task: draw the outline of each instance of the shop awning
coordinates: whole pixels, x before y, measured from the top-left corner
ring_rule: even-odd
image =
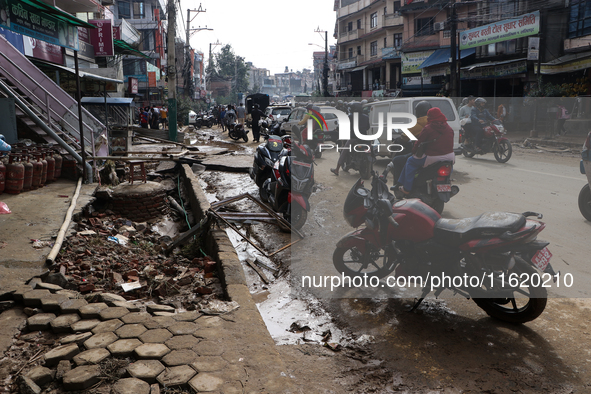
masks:
[[[437,50],[426,59],[417,69],[421,69],[440,64],[444,63],[448,63],[450,58],[450,48],[442,48]],[[475,53],[476,49],[471,47],[470,49],[464,50],[460,52],[460,60]],[[458,58],[458,52],[456,48],[456,58]]]
[[[582,52],[584,53],[570,54],[558,58],[546,63],[541,63],[541,74],[549,75],[576,71],[591,68],[591,52]]]
[[[86,78],[95,80],[103,82],[120,83],[124,83],[123,80],[114,79],[83,71],[79,71],[80,78]],[[34,58],[30,58],[31,61],[36,64],[41,66],[46,67],[57,69],[76,75],[76,73],[74,69],[60,65],[55,64],[42,61]]]
[[[361,71],[368,67],[366,66],[362,66],[354,68],[347,72],[352,72]]]
[[[107,105],[116,106],[133,106],[133,98],[111,97],[107,97]],[[95,105],[105,105],[105,97],[84,97],[80,100],[82,104]]]
[[[88,28],[93,29],[97,27],[95,26],[75,17],[75,16],[69,14],[40,0],[21,0],[19,1],[30,6],[42,12],[50,15],[70,25]]]
[[[150,59],[150,56],[145,55],[144,53],[134,48],[126,42],[122,40],[114,39],[115,50],[117,54],[122,54],[138,56]]]
[[[521,59],[517,59],[502,61],[493,62],[479,63],[464,67],[461,68],[461,70],[466,70],[468,71],[473,70],[478,68],[494,66],[507,64],[525,61],[527,61],[526,57]]]

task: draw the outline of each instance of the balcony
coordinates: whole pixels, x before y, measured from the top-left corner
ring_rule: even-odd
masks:
[[[338,42],[336,43],[340,44],[357,39],[365,34],[365,29],[361,28],[362,29],[357,29],[349,31],[341,32],[339,35]]]
[[[347,6],[339,8],[337,11],[337,19],[339,19],[355,13],[364,8],[367,7],[373,3],[380,1],[381,0],[360,0],[356,2]]]
[[[383,27],[403,26],[403,18],[400,13],[392,13],[394,14],[389,14],[383,15]]]

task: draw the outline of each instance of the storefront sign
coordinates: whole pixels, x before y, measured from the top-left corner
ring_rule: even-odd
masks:
[[[461,79],[483,79],[496,78],[525,73],[527,72],[527,61],[520,61],[516,62],[504,64],[500,64],[495,66],[481,67],[471,70],[461,70]]]
[[[351,61],[349,62],[341,63],[338,65],[338,69],[340,70],[345,69],[352,68],[356,66],[356,61]]]
[[[5,28],[0,28],[0,35],[4,36],[8,42],[10,42],[19,52],[24,53],[24,50],[23,37],[21,34],[15,33],[9,30],[3,29]]]
[[[534,61],[539,59],[539,54],[540,38],[538,37],[529,37],[528,44],[528,53],[527,60],[531,60]]]
[[[113,26],[113,39],[120,40],[121,40],[121,27],[119,26]]]
[[[561,64],[557,65],[541,64],[541,74],[554,74],[570,72],[591,68],[591,57],[589,58],[568,62]]]
[[[149,87],[156,87],[156,72],[150,71],[148,71],[148,77]]]
[[[0,2],[2,6],[0,10],[0,27],[37,39],[62,47],[78,50],[78,31],[76,26],[72,26],[65,22],[46,13],[41,12],[33,7],[18,0],[4,0]]]
[[[424,51],[418,52],[404,53],[401,55],[402,63],[402,69],[401,73],[406,74],[419,73],[420,71],[418,67],[430,56],[434,53],[434,49],[430,51]]]
[[[429,67],[421,69],[423,79],[432,78],[430,77],[449,75],[450,71],[449,65],[445,64],[443,65]]]
[[[391,48],[382,48],[382,59],[385,60],[396,59],[401,57],[400,51],[393,47],[389,47]]]
[[[423,84],[424,85],[431,84],[431,78],[422,78],[419,76],[415,76],[413,77],[404,77],[403,80],[403,84],[404,86],[413,85],[419,85]]]
[[[139,82],[137,78],[130,77],[129,79],[128,77],[128,93],[133,94],[137,94],[138,92]]]
[[[114,52],[112,24],[112,20],[89,20],[88,22],[96,26],[98,28],[92,30],[90,33],[91,42],[94,47],[96,57],[113,56]]]
[[[64,60],[62,52],[62,47],[55,45],[33,38],[24,36],[24,54],[31,57],[60,65],[64,65]]]
[[[460,50],[481,46],[528,36],[539,34],[540,14],[538,10],[512,19],[509,19],[467,30],[461,33],[460,38]]]

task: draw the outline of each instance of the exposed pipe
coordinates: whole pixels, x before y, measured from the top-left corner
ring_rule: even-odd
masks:
[[[69,226],[72,216],[73,210],[75,209],[80,192],[81,187],[82,183],[82,176],[78,181],[76,190],[74,195],[70,206],[68,210],[64,221],[59,231],[57,236],[56,241],[52,249],[46,258],[46,265],[52,265],[57,255],[61,248],[65,235],[66,230]]]

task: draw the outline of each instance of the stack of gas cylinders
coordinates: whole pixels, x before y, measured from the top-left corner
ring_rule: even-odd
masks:
[[[11,152],[4,156],[0,156],[0,193],[17,194],[23,192],[40,188],[60,177],[62,169],[63,158],[59,153],[52,145],[42,144],[27,146],[24,144],[17,144],[12,146]]]

